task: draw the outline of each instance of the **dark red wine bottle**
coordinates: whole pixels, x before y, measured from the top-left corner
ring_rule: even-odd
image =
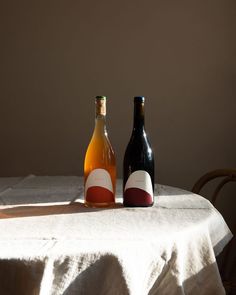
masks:
[[[131,207],[145,207],[152,206],[154,202],[154,155],[147,136],[145,129],[144,120],[144,107],[145,97],[139,96],[134,98],[134,118],[133,129],[132,134],[125,153],[123,164],[123,202],[124,206]]]

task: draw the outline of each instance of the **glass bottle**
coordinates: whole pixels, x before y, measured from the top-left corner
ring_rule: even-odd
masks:
[[[114,205],[115,201],[116,172],[116,163],[114,151],[108,138],[108,135],[106,127],[106,96],[97,96],[95,100],[95,108],[96,114],[94,131],[90,142],[86,152],[84,163],[84,173],[85,195],[85,205],[92,207],[106,207]]]
[[[139,96],[134,98],[134,118],[133,129],[132,134],[125,153],[123,164],[123,202],[124,206],[132,207],[141,206],[141,207],[152,206],[154,202],[154,155],[145,130],[144,119],[144,107],[145,97]]]

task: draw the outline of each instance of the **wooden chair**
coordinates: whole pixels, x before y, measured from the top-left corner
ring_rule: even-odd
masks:
[[[212,171],[205,174],[195,183],[192,189],[192,192],[199,194],[202,188],[210,181],[217,178],[220,178],[221,180],[218,184],[213,192],[211,202],[214,206],[216,206],[216,202],[220,192],[224,186],[226,184],[230,182],[235,182],[236,180],[236,170],[234,169],[219,169]],[[224,251],[224,259],[222,267],[221,275],[224,287],[225,287],[226,293],[226,294],[231,295],[232,293],[232,295],[236,294],[236,283],[234,280],[234,282],[229,279],[225,276],[224,271],[226,268],[228,264],[230,257],[230,252],[232,255],[233,249],[233,242],[234,244],[233,238],[225,248]],[[236,265],[234,265],[234,275],[236,275]],[[232,233],[235,235],[236,231]]]

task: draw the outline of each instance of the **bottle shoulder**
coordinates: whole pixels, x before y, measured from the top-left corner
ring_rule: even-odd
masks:
[[[133,132],[131,135],[129,142],[127,146],[127,148],[132,148],[133,150],[134,146],[137,150],[138,149],[142,148],[141,149],[145,148],[150,149],[152,150],[150,142],[148,137],[146,133],[147,132],[137,133]]]
[[[143,135],[132,134],[129,142],[126,149],[125,153],[124,160],[133,161],[137,161],[141,162],[146,161],[153,161],[154,159],[154,154],[150,143],[147,136],[145,135],[147,134]]]
[[[93,135],[89,143],[87,150],[87,152],[92,150],[97,153],[105,152],[109,150],[110,153],[114,154],[114,151],[111,143],[107,134],[105,135],[106,134],[102,135],[94,134]]]

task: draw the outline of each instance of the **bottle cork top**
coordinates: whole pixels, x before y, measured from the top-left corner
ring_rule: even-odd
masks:
[[[99,100],[106,100],[107,99],[106,96],[96,96],[96,99]]]
[[[135,96],[134,98],[134,102],[144,102],[145,101],[145,97],[143,96]]]
[[[96,116],[101,115],[105,116],[106,114],[106,97],[104,96],[96,96],[96,102],[95,100],[96,106]]]

